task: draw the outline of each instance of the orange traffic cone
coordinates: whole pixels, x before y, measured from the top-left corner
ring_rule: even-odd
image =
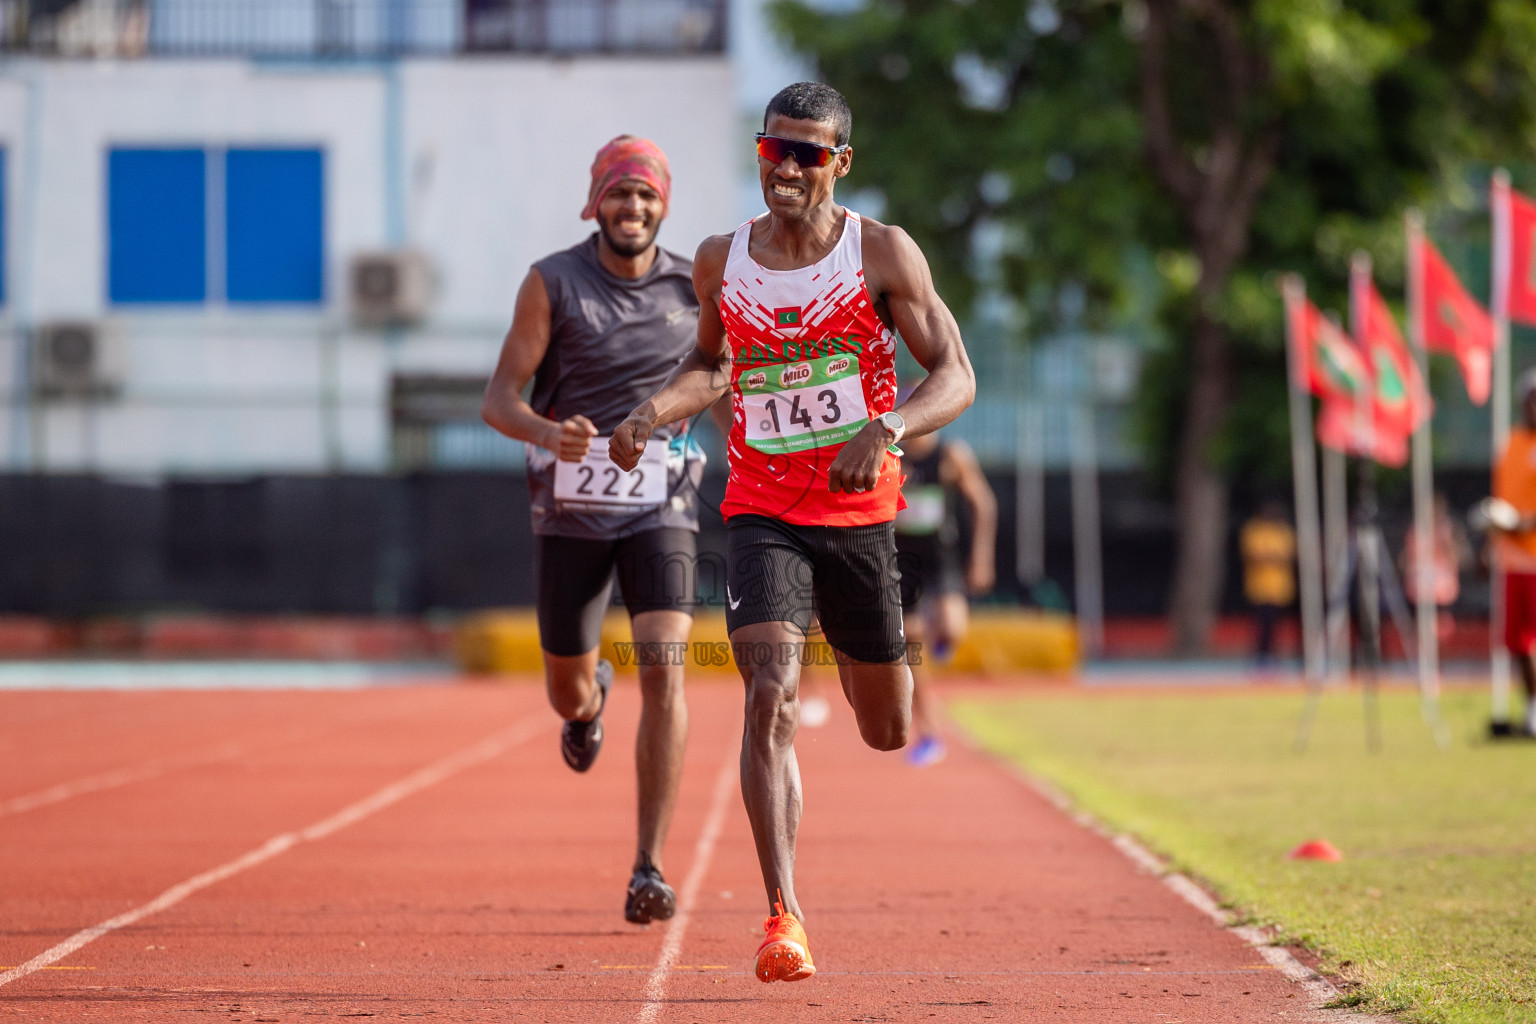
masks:
[[[1337,862],[1343,859],[1342,853],[1325,839],[1314,839],[1303,843],[1292,850],[1286,856],[1286,860],[1314,860],[1332,862]]]

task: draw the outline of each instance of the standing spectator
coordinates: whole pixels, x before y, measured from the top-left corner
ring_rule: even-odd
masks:
[[[1523,734],[1536,737],[1536,662],[1531,651],[1536,643],[1536,369],[1524,373],[1518,383],[1519,421],[1511,431],[1508,444],[1493,472],[1493,496],[1511,504],[1520,516],[1513,529],[1500,529],[1496,535],[1505,575],[1505,644],[1520,672],[1527,697]]]
[[[1443,642],[1454,632],[1454,619],[1449,610],[1459,597],[1460,570],[1471,560],[1471,547],[1464,531],[1451,514],[1448,502],[1443,494],[1437,494],[1434,499],[1433,524],[1431,595],[1437,609],[1436,633]],[[1411,528],[1406,535],[1400,564],[1402,569],[1404,589],[1408,600],[1417,605],[1419,584],[1416,536]]]
[[[1286,517],[1284,508],[1277,500],[1265,500],[1258,512],[1244,524],[1239,538],[1244,570],[1244,590],[1247,601],[1253,608],[1256,628],[1255,661],[1262,670],[1273,665],[1276,626],[1296,597],[1296,585],[1293,565],[1296,553],[1295,532]]]

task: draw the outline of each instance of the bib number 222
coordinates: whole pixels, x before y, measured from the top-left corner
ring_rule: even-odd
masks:
[[[667,479],[666,459],[667,445],[665,441],[654,441],[648,445],[635,469],[625,472],[607,457],[607,439],[595,437],[587,455],[581,462],[556,462],[555,497],[558,504],[627,507],[653,506],[665,502]]]

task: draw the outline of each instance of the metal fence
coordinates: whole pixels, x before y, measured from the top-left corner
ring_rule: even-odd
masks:
[[[243,56],[298,59],[441,55],[467,52],[553,54],[679,54],[723,52],[725,44],[726,0],[0,0],[0,52],[78,57]]]

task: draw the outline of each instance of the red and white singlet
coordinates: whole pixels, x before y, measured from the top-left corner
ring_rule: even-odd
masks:
[[[900,458],[887,451],[874,489],[861,493],[828,491],[828,469],[843,445],[874,417],[895,407],[895,336],[879,319],[864,280],[861,218],[848,210],[842,236],[832,251],[812,266],[783,272],[759,266],[748,253],[752,220],[736,230],[725,267],[720,309],[732,355],[733,422],[728,445],[730,473],[721,514],[756,513],[799,525],[855,526],[893,521],[900,498]]]

